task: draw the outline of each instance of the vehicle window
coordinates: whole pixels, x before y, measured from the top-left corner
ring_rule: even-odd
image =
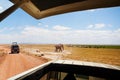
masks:
[[[120,25],[118,16],[120,16],[120,7],[115,7],[111,8],[107,8],[97,9],[82,11],[75,12],[59,15],[49,17],[38,20],[33,19],[30,15],[26,14],[23,10],[19,9],[14,13],[4,20],[0,25],[0,30],[1,44],[5,44],[7,43],[9,44],[13,42],[17,42],[21,44],[38,44],[37,48],[39,44],[53,44],[51,45],[47,45],[51,47],[46,47],[48,51],[55,51],[55,45],[60,43],[65,45],[64,53],[69,54],[64,56],[65,59],[69,59],[82,60],[86,61],[102,63],[114,65],[120,65],[119,58],[120,59],[119,55],[120,51]],[[40,47],[39,50],[43,51],[45,50]],[[2,3],[1,6],[1,11],[4,6],[2,8]]]

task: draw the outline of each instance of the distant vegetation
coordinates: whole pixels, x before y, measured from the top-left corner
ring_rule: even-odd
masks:
[[[120,45],[79,45],[75,44],[77,45],[73,44],[67,45],[69,47],[74,47],[87,48],[105,48],[116,49],[120,49]]]

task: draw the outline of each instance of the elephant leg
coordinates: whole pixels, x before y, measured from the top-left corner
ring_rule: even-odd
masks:
[[[59,52],[62,52],[62,49],[60,47]]]
[[[55,52],[57,52],[57,48],[55,48]]]

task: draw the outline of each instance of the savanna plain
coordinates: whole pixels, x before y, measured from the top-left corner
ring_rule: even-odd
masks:
[[[118,46],[102,46],[102,48],[100,44],[100,47],[98,44],[98,47],[88,46],[90,47],[83,47],[77,46],[73,45],[75,46],[64,45],[64,51],[62,52],[66,51],[70,53],[71,54],[64,55],[63,54],[61,59],[65,59],[69,60],[73,59],[74,60],[87,61],[92,62],[103,63],[107,64],[120,66],[120,46],[116,45]],[[39,50],[41,52],[54,52],[55,50],[54,44],[45,44],[47,45],[43,44],[26,44],[28,45],[23,44],[25,45],[21,45],[19,46],[23,49],[27,48]],[[62,53],[65,54],[67,53]]]
[[[120,66],[120,46],[112,46],[90,45],[65,45],[64,43],[64,48],[63,52],[55,52],[55,44],[19,44],[20,49],[20,53],[18,54],[10,54],[10,49],[11,45],[9,44],[2,45],[4,44],[0,45],[0,74],[3,74],[1,75],[0,76],[0,80],[5,80],[15,75],[32,68],[39,65],[43,64],[49,61],[54,59],[59,60],[57,59],[68,60],[74,60],[83,61],[94,62],[108,64],[113,65]],[[7,73],[9,74],[6,74]]]

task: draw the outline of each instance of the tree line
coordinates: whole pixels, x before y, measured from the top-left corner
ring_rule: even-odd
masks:
[[[116,49],[120,49],[120,45],[80,45],[74,44],[70,44],[66,46],[70,47],[74,47],[85,48],[107,48]]]

